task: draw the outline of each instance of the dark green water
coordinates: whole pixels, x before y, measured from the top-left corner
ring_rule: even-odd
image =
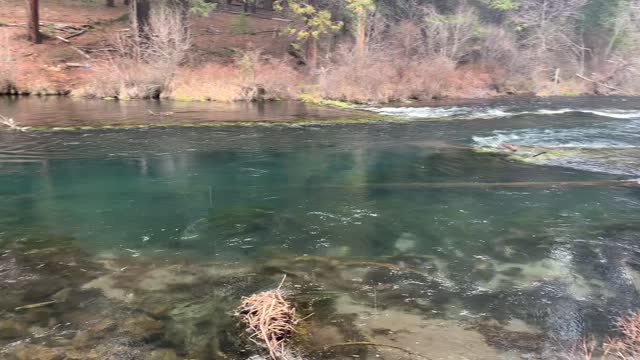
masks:
[[[91,344],[129,337],[119,358],[144,359],[143,352],[168,348],[182,358],[250,358],[258,349],[225,340],[238,327],[226,317],[242,296],[275,286],[283,274],[288,274],[289,287],[304,311],[317,313],[309,323],[328,336],[313,336],[300,350],[304,358],[348,358],[355,353],[364,358],[402,358],[398,353],[356,348],[329,354],[319,350],[337,341],[370,340],[407,347],[432,358],[462,358],[455,341],[471,344],[464,354],[468,359],[518,358],[522,353],[549,359],[560,355],[592,334],[598,337],[611,332],[614,318],[640,307],[640,187],[615,185],[615,181],[638,178],[633,161],[616,167],[615,150],[640,148],[640,101],[632,99],[560,99],[490,104],[441,109],[437,116],[414,109],[399,110],[400,120],[362,124],[328,124],[207,127],[41,132],[0,132],[0,242],[5,250],[0,262],[0,289],[8,294],[0,309],[1,318],[24,324],[29,329],[17,336],[0,336],[7,359],[12,353],[11,343],[20,339],[42,344],[33,329],[45,331],[47,346],[84,352],[88,346],[77,345],[77,335],[99,320],[84,313],[109,314],[116,322],[143,313],[162,323],[163,330],[147,338],[113,331]],[[612,152],[610,163],[575,158],[545,166],[518,163],[501,154],[475,152],[473,148],[494,141],[526,146],[597,149]],[[13,307],[48,300],[66,288],[72,296],[46,309],[46,320],[35,321]],[[218,304],[194,325],[180,317],[182,306]],[[109,286],[86,286],[92,279],[110,277]],[[149,306],[164,305],[168,310],[158,316]],[[123,294],[108,297],[105,287],[120,289]],[[42,282],[60,284],[39,292]],[[86,302],[98,303],[100,311],[87,309]],[[385,337],[384,332],[403,334],[400,338]],[[62,328],[74,335],[59,335]],[[425,338],[442,345],[427,345]],[[198,346],[208,349],[192,352]]]

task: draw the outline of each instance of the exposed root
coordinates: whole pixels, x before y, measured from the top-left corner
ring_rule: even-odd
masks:
[[[287,276],[285,276],[277,289],[259,293],[243,299],[237,314],[247,325],[251,340],[260,345],[266,346],[272,359],[275,360],[286,360],[288,352],[287,345],[289,339],[292,333],[296,331],[295,308],[290,305],[285,299],[281,288]]]
[[[334,348],[342,347],[355,346],[362,346],[381,347],[393,349],[401,351],[412,356],[418,357],[423,359],[432,360],[424,355],[396,346],[392,345],[383,344],[368,342],[348,342],[346,343],[340,343],[331,345],[324,348],[327,350]]]

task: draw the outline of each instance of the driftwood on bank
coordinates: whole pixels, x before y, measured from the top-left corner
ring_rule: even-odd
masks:
[[[71,68],[81,68],[90,67],[90,65],[89,64],[77,63],[65,63],[65,66]]]
[[[585,76],[578,74],[576,74],[577,77],[586,81],[602,86],[611,90],[617,91],[622,93],[626,93],[627,92],[623,90],[609,85],[599,81],[585,77]]]
[[[92,59],[91,56],[86,53],[82,50],[74,46],[70,46],[70,48],[71,48],[87,59],[89,60]]]
[[[9,129],[24,132],[30,129],[30,127],[19,126],[15,121],[14,119],[5,117],[6,116],[0,115],[0,125],[4,125],[8,127]]]
[[[67,40],[81,35],[83,34],[88,30],[85,28],[81,30],[80,30],[65,37]]]
[[[87,53],[100,52],[108,52],[119,51],[115,48],[111,47],[103,47],[105,48],[100,47],[82,46],[75,46],[79,49]]]
[[[72,25],[74,24],[57,23],[44,21],[40,21],[40,26],[47,27],[55,31],[59,35],[55,35],[54,37],[64,42],[69,42],[68,40],[86,33],[90,29],[94,27],[90,24]],[[0,26],[11,27],[25,27],[28,25],[25,23],[0,23]]]

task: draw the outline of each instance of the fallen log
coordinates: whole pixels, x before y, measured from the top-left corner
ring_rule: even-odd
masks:
[[[87,59],[93,59],[88,54],[76,47],[72,46],[69,46],[73,49]]]
[[[244,15],[255,17],[268,20],[271,20],[283,22],[293,22],[293,20],[274,17],[271,17],[253,13],[248,13],[239,11],[227,10],[223,9],[219,11],[221,11],[233,14]]]
[[[586,81],[602,86],[611,90],[618,91],[622,93],[626,93],[627,92],[623,90],[609,85],[595,80],[594,79],[590,79],[582,75],[578,74],[576,74],[577,77]]]
[[[66,68],[67,67],[74,68],[81,68],[90,67],[90,65],[89,64],[75,63],[65,63]]]
[[[78,46],[79,49],[83,51],[88,53],[106,51],[104,52],[118,51],[117,49],[113,48],[93,48],[82,46]]]
[[[21,311],[39,308],[49,306],[54,304],[57,302],[54,300],[52,301],[50,301],[33,304],[22,306],[17,307],[13,310],[16,311]]]
[[[83,29],[79,31],[70,35],[65,37],[67,40],[81,35],[85,33],[87,30],[88,29]]]
[[[0,22],[0,26],[5,27],[22,27],[26,26],[26,23],[4,23]]]

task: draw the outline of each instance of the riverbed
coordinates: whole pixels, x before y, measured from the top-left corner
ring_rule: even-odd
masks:
[[[0,132],[0,359],[261,359],[267,354],[248,339],[234,311],[243,297],[276,287],[286,274],[283,288],[303,319],[291,345],[295,356],[305,359],[565,359],[576,355],[585,340],[613,335],[616,318],[640,309],[640,99],[613,97],[473,101],[443,106],[363,107],[353,110],[328,109],[297,103],[224,105],[205,103],[129,102],[44,98],[0,100],[0,113],[36,130]],[[380,346],[349,346],[348,342],[369,342]]]

